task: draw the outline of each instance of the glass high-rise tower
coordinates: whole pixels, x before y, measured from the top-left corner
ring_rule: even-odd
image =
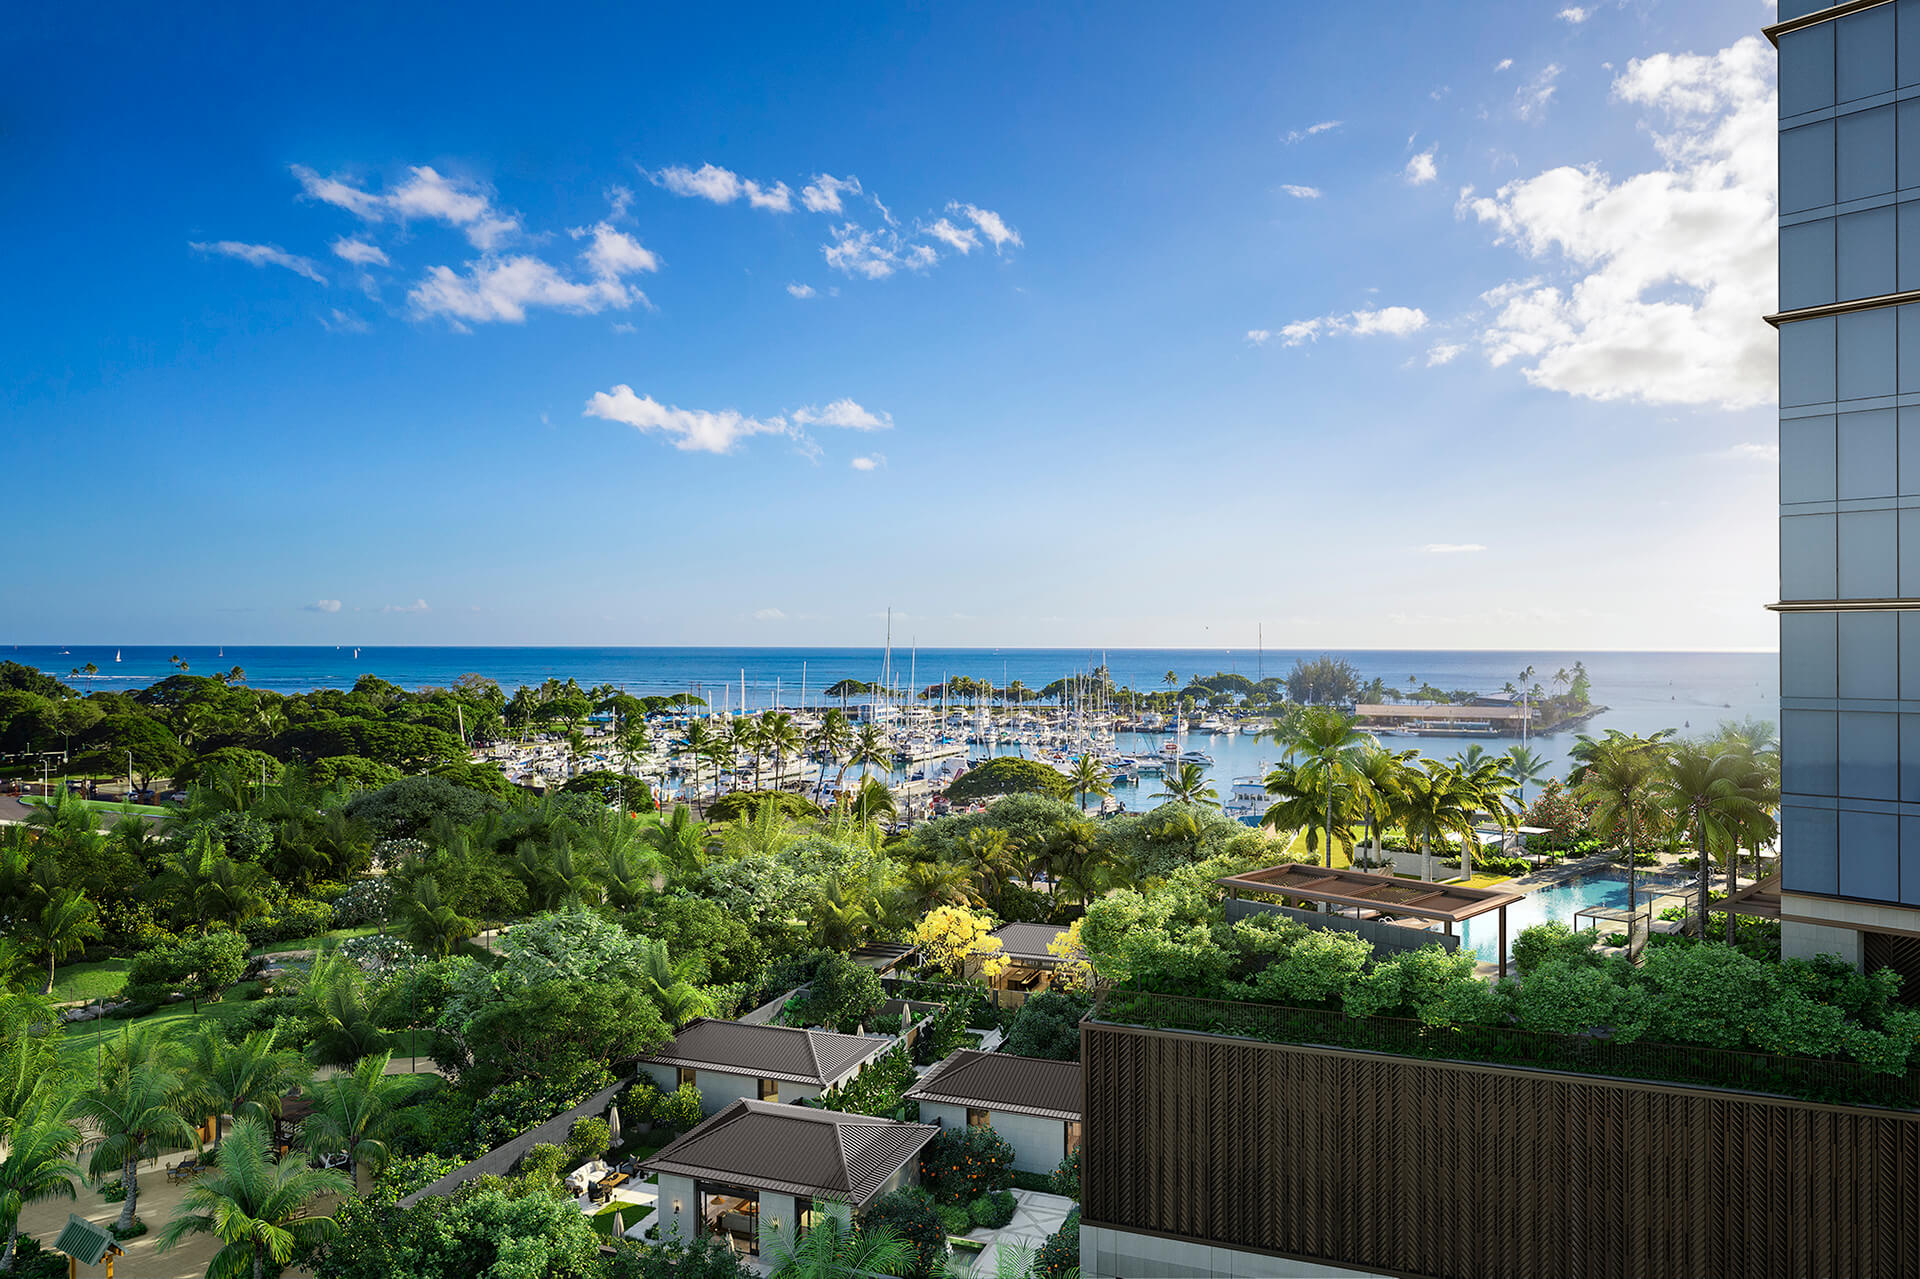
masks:
[[[1909,956],[1920,957],[1920,0],[1871,0],[1832,5],[1819,0],[1780,0],[1780,21],[1767,31],[1779,50],[1779,300],[1780,388],[1780,612],[1783,784],[1781,913],[1786,954],[1839,954],[1853,962],[1910,968]]]

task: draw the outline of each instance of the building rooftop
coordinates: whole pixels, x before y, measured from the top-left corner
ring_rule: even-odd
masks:
[[[1066,929],[1056,925],[1032,923],[1008,923],[994,930],[991,935],[1001,941],[1004,953],[1007,957],[1030,964],[1059,964],[1062,958],[1047,951],[1048,944],[1066,933]]]
[[[1495,888],[1480,888],[1303,864],[1285,864],[1223,878],[1215,882],[1236,896],[1244,892],[1272,894],[1304,900],[1375,909],[1386,914],[1456,922],[1524,900],[1524,895]]]
[[[845,1202],[858,1209],[871,1202],[884,1184],[915,1157],[940,1129],[933,1125],[904,1123],[801,1106],[740,1099],[668,1145],[641,1166],[646,1171],[735,1184],[750,1188]]]
[[[666,1065],[826,1086],[892,1046],[891,1039],[840,1034],[826,1031],[715,1020],[702,1018],[683,1026],[672,1041],[654,1052],[639,1056],[641,1063]]]
[[[1080,1120],[1083,1102],[1081,1069],[1080,1064],[968,1049],[956,1052],[934,1068],[905,1095],[918,1101],[959,1105],[1065,1120]]]

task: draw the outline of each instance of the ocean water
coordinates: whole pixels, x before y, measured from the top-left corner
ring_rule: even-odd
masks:
[[[576,679],[583,688],[610,683],[640,696],[690,691],[738,711],[744,698],[749,708],[822,701],[821,690],[844,677],[880,682],[890,660],[882,649],[487,647],[141,647],[24,645],[0,650],[0,656],[55,674],[84,689],[128,691],[166,678],[176,653],[198,675],[242,667],[247,686],[284,692],[348,687],[366,673],[410,689],[448,684],[469,671],[492,678],[508,691],[553,677]],[[1496,691],[1531,664],[1540,685],[1552,690],[1551,674],[1584,660],[1596,703],[1609,708],[1578,731],[1705,732],[1726,720],[1778,719],[1778,655],[1773,653],[1551,652],[1334,650],[1354,664],[1363,681],[1379,676],[1391,686]],[[900,688],[921,688],[961,674],[1001,686],[1016,678],[1032,689],[1106,662],[1118,683],[1144,689],[1162,689],[1169,669],[1183,686],[1190,676],[1232,671],[1254,678],[1285,674],[1297,658],[1317,656],[1320,650],[1190,649],[895,649],[891,656],[893,679]],[[1189,734],[1187,747],[1208,752],[1222,794],[1233,777],[1260,775],[1278,756],[1277,746],[1249,735]],[[1473,740],[1494,753],[1519,743],[1519,738],[1394,738],[1392,746],[1446,757]],[[1571,730],[1529,739],[1556,774],[1564,772]],[[1159,779],[1148,777],[1117,795],[1130,808],[1152,807]],[[1161,738],[1123,734],[1120,746],[1126,753],[1153,753]],[[95,677],[71,675],[90,661],[99,669]]]

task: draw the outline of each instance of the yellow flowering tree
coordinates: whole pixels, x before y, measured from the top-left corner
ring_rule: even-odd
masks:
[[[962,907],[949,905],[939,907],[927,913],[913,929],[912,939],[928,963],[943,972],[956,977],[962,975],[969,960],[979,960],[981,974],[990,980],[1004,973],[1009,963],[1000,941],[991,935],[994,924],[990,918]]]
[[[1048,953],[1064,961],[1056,973],[1054,984],[1084,990],[1090,985],[1094,973],[1081,942],[1082,919],[1075,919],[1067,930],[1047,943]]]

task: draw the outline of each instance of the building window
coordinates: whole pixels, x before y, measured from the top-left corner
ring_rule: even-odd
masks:
[[[759,1084],[758,1095],[760,1100],[767,1102],[779,1102],[779,1081],[772,1079],[760,1079]]]
[[[986,1109],[968,1107],[967,1112],[967,1122],[969,1127],[983,1127],[990,1126],[990,1112]]]
[[[677,1086],[697,1086],[695,1068],[681,1066],[677,1068],[676,1075]]]
[[[1078,1121],[1065,1121],[1065,1155],[1071,1155],[1081,1148],[1082,1140],[1082,1123]]]

